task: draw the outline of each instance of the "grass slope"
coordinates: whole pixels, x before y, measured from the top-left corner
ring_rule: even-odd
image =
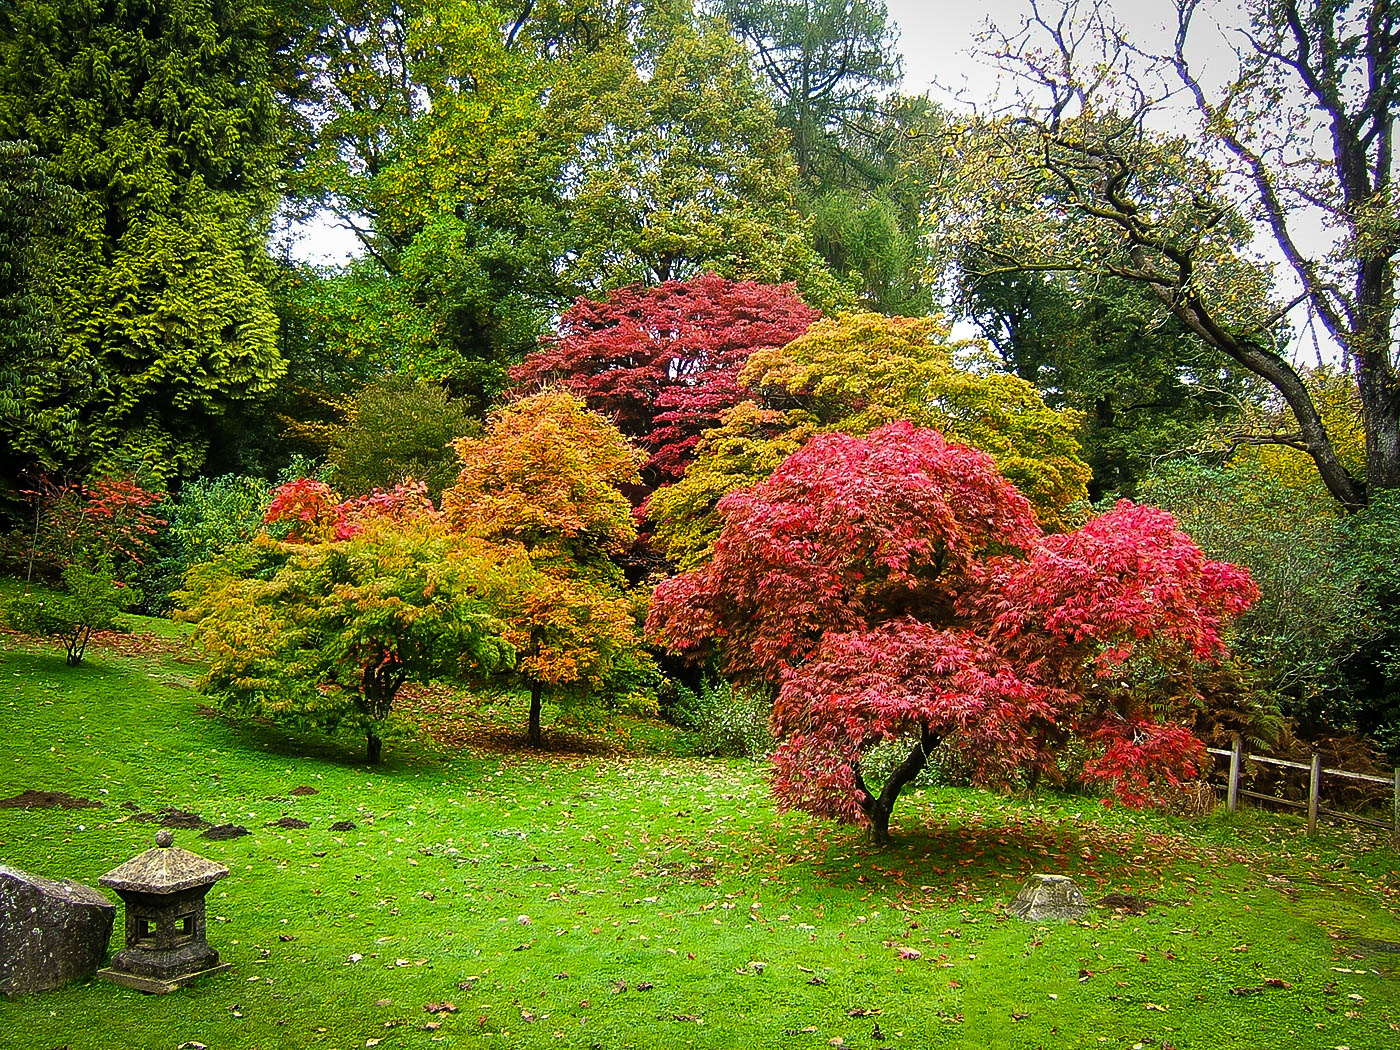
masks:
[[[34,787],[102,800],[102,809],[0,811],[0,860],[41,874],[90,882],[151,843],[155,825],[133,821],[127,802],[150,812],[169,805],[250,828],[251,836],[218,843],[177,831],[177,843],[226,864],[233,873],[210,894],[210,939],[235,969],[169,996],[151,997],[96,981],[0,1004],[0,1046],[14,1050],[162,1048],[195,1041],[211,1048],[648,1047],[1343,1047],[1376,1050],[1400,1045],[1400,957],[1365,948],[1357,937],[1400,942],[1400,884],[1393,851],[1332,832],[1310,843],[1290,821],[1261,817],[1188,823],[1042,795],[1029,804],[971,790],[925,789],[896,812],[897,845],[875,852],[854,831],[774,812],[759,766],[648,755],[596,757],[474,751],[443,754],[426,744],[399,744],[375,773],[356,764],[361,742],[309,742],[201,714],[191,667],[170,654],[95,650],[80,669],[12,637],[0,638],[0,799]],[[1005,906],[1030,871],[1071,873],[1092,898],[1112,889],[1161,899],[1144,917],[1102,911],[1084,925],[1029,926],[1006,916]],[[302,831],[267,826],[286,815],[310,822]],[[327,830],[343,819],[358,824],[350,833]]]

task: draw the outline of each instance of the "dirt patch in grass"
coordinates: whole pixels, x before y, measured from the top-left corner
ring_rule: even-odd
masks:
[[[1160,902],[1152,899],[1119,892],[1111,892],[1094,902],[1094,907],[1124,911],[1133,915],[1144,915],[1151,905]]]
[[[163,827],[175,829],[194,830],[201,829],[209,826],[211,823],[195,812],[182,810],[172,807],[167,807],[155,813],[136,813],[132,819],[144,823],[157,823]]]
[[[202,833],[201,838],[216,841],[225,841],[249,835],[250,831],[244,826],[232,824],[214,825]]]
[[[63,792],[55,792],[27,789],[19,794],[5,799],[0,799],[0,808],[28,809],[76,809],[101,807],[103,803],[91,799],[73,796]]]
[[[311,796],[319,793],[316,788],[306,785],[301,785],[291,789],[288,795],[295,796]]]
[[[310,823],[304,820],[297,818],[288,816],[271,822],[266,826],[287,829],[302,829],[310,827]]]

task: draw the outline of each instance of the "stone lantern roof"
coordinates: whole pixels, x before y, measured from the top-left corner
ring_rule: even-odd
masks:
[[[173,846],[173,835],[163,828],[156,836],[157,846],[131,859],[100,878],[99,884],[121,893],[172,894],[211,884],[230,874],[228,868],[186,850]]]

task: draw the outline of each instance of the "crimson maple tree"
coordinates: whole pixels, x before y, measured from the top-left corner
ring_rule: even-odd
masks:
[[[726,279],[711,273],[686,281],[670,281],[651,287],[633,285],[611,292],[602,302],[581,298],[561,317],[558,334],[511,371],[518,390],[532,390],[552,382],[564,386],[611,420],[649,455],[642,472],[653,488],[682,476],[701,433],[717,424],[722,413],[743,396],[737,377],[754,349],[782,346],[804,333],[821,313],[803,302],[791,284],[775,285]]]
[[[894,803],[942,741],[955,742],[981,782],[1005,781],[1020,769],[1055,770],[1054,741],[1077,735],[1093,752],[1084,776],[1108,783],[1125,802],[1142,802],[1157,785],[1192,776],[1200,747],[1162,696],[1147,700],[1133,682],[1150,664],[1166,662],[1182,673],[1225,656],[1224,625],[1253,601],[1257,592],[1244,569],[1208,560],[1165,512],[1124,502],[1074,532],[1045,535],[1025,498],[999,474],[988,454],[946,441],[936,432],[900,421],[861,437],[819,434],[762,483],[727,495],[718,506],[724,524],[710,564],[657,586],[647,627],[652,637],[683,653],[715,655],[730,677],[762,680],[776,689],[774,789],[781,805],[869,826],[876,841],[887,841]],[[880,785],[869,784],[871,750],[898,741],[913,746]]]

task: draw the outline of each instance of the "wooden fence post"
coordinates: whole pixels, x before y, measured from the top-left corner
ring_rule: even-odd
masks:
[[[1308,820],[1307,829],[1309,835],[1315,834],[1316,829],[1319,805],[1322,759],[1320,753],[1314,752],[1311,759],[1308,807]]]
[[[1400,848],[1400,765],[1395,768],[1393,826],[1394,844]]]
[[[1237,812],[1242,760],[1242,738],[1240,734],[1235,734],[1233,739],[1230,758],[1228,787],[1227,792],[1227,811],[1231,813]],[[1400,778],[1400,770],[1397,770],[1397,777]],[[1399,807],[1396,814],[1400,814]]]

